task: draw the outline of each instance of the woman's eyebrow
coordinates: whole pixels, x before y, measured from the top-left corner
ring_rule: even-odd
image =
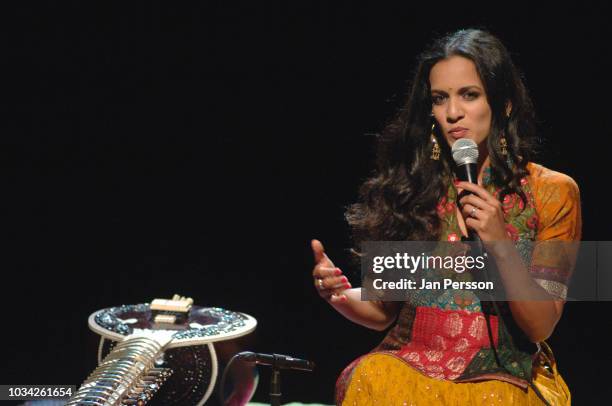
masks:
[[[470,85],[468,86],[467,86],[460,88],[458,92],[461,93],[462,93],[471,89],[474,88],[481,91],[483,90],[478,86],[476,85]],[[437,89],[431,89],[432,94],[433,93],[437,93],[445,95],[449,94],[445,92],[445,91]]]

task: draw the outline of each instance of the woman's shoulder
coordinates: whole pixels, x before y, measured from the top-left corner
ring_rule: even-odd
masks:
[[[569,198],[574,198],[579,199],[579,189],[578,185],[574,179],[568,175],[548,168],[540,164],[529,162],[527,165],[527,169],[529,173],[529,181],[534,192],[536,199],[544,197],[548,195],[553,194],[559,197],[565,195]]]
[[[549,169],[539,164],[529,163],[527,167],[529,174],[529,184],[532,190],[536,211],[539,217],[539,228],[538,239],[558,239],[579,240],[581,233],[581,212],[580,193],[577,183],[569,176],[563,173]]]

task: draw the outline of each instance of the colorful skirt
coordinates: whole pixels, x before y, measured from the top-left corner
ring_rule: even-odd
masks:
[[[456,383],[452,381],[432,378],[425,375],[414,368],[401,358],[391,353],[382,353],[378,352],[366,355],[360,358],[352,370],[349,379],[344,383],[337,384],[337,404],[345,406],[363,406],[378,405],[382,406],[425,405],[445,405],[449,406],[460,405],[545,405],[532,388],[523,389],[510,383],[498,380],[489,380],[477,382]]]

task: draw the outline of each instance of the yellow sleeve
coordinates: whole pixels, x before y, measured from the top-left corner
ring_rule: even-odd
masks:
[[[565,300],[567,296],[567,290],[570,278],[574,268],[578,251],[582,225],[579,187],[572,178],[564,174],[547,169],[538,165],[531,168],[531,180],[538,220],[536,242],[532,258],[530,272],[535,281],[541,285],[549,294],[558,299]]]

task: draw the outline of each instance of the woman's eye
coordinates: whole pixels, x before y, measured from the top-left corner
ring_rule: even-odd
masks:
[[[436,96],[432,96],[432,102],[435,104],[441,104],[443,100],[443,97],[439,95],[434,95]]]
[[[464,97],[469,100],[472,100],[478,97],[478,93],[474,92],[468,92],[464,94]]]

